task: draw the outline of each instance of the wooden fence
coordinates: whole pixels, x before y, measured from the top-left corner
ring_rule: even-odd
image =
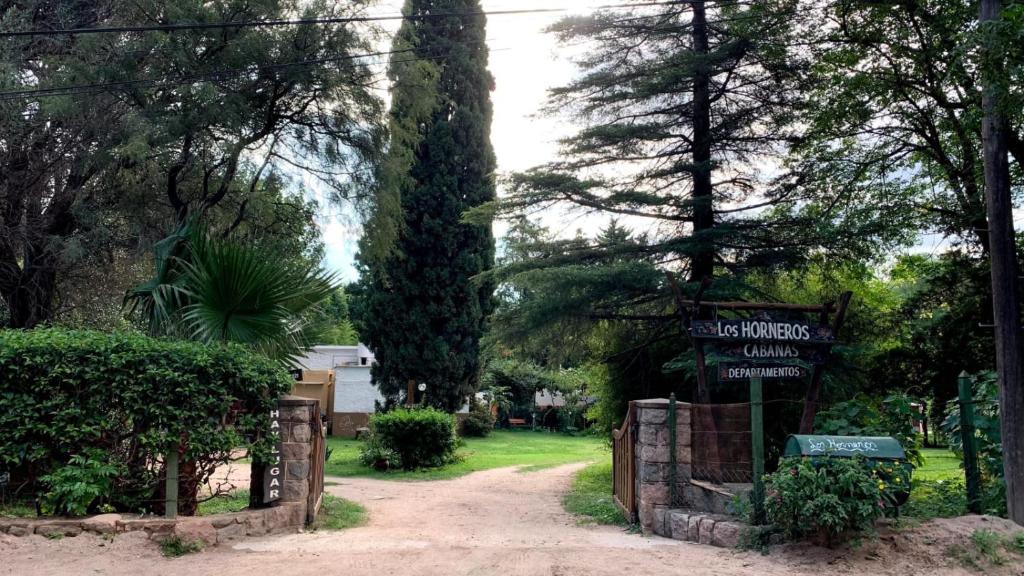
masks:
[[[312,448],[310,457],[309,490],[307,505],[307,514],[306,523],[310,524],[315,521],[323,500],[324,486],[324,470],[326,458],[325,427],[322,419],[321,412],[318,405],[315,405],[311,419],[311,440]]]
[[[630,522],[635,522],[637,518],[636,491],[636,462],[635,453],[636,439],[635,410],[633,402],[630,402],[626,417],[620,429],[613,430],[613,498],[616,504],[622,511]]]

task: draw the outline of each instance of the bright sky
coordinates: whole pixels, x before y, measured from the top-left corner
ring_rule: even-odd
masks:
[[[490,69],[495,79],[496,88],[491,95],[494,107],[494,114],[491,137],[497,158],[499,175],[524,170],[551,160],[557,152],[556,139],[566,133],[566,127],[556,119],[536,117],[538,110],[544,105],[547,89],[564,84],[575,69],[565,57],[558,57],[556,40],[542,30],[568,14],[564,13],[519,15],[494,15],[488,18],[487,39],[490,50]],[[328,206],[322,203],[321,225],[327,249],[325,267],[340,273],[345,281],[355,280],[357,276],[354,266],[356,244],[361,233],[360,227],[343,208]],[[607,0],[482,0],[484,11],[538,8],[565,8],[577,13],[588,13],[593,7],[611,3]],[[392,15],[400,13],[403,0],[382,0],[374,14]],[[386,23],[391,33],[398,28],[398,21]],[[498,223],[494,229],[497,235],[503,234],[504,226]],[[566,221],[565,226],[575,230],[580,224]]]

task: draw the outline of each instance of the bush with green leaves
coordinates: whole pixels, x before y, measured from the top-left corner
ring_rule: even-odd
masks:
[[[359,452],[359,459],[360,463],[376,470],[383,471],[400,467],[401,460],[397,452],[384,445],[376,435],[371,433],[365,437]]]
[[[784,531],[789,538],[816,536],[831,544],[835,537],[847,532],[861,532],[871,529],[875,521],[883,515],[890,501],[886,491],[891,490],[864,458],[806,458],[783,458],[777,471],[765,477],[766,489],[765,507],[768,521]]]
[[[195,462],[195,475],[181,485],[194,488],[238,447],[249,447],[256,462],[267,461],[269,445],[264,433],[269,427],[269,411],[278,397],[291,388],[289,377],[279,364],[235,344],[213,345],[155,339],[139,335],[51,328],[28,331],[0,330],[0,465],[11,472],[12,484],[35,490],[51,510],[68,513],[91,512],[100,501],[119,510],[137,510],[156,500],[163,455],[180,443],[184,444],[183,462]]]
[[[890,436],[899,441],[905,452],[909,462],[915,466],[920,466],[923,462],[921,455],[921,441],[916,428],[920,413],[914,410],[911,399],[903,393],[895,393],[882,398],[873,398],[862,396],[843,402],[837,403],[830,408],[817,414],[814,429],[818,434],[849,436]]]
[[[487,404],[475,402],[466,417],[462,420],[460,430],[462,437],[487,437],[493,430],[495,421]]]
[[[402,468],[408,469],[439,467],[455,460],[458,443],[455,418],[451,414],[432,408],[422,408],[410,409],[400,408],[387,412],[374,414],[369,421],[373,437],[382,446],[395,452],[398,456]]]
[[[111,462],[111,455],[102,450],[89,447],[80,454],[72,455],[67,463],[58,467],[38,480],[47,489],[42,495],[42,509],[45,513],[61,515],[80,516],[97,509],[104,499],[111,495],[114,480],[125,472],[121,463]]]

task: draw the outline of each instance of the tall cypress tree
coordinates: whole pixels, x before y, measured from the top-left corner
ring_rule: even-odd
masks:
[[[427,384],[426,403],[453,412],[477,386],[479,342],[485,321],[492,308],[493,284],[472,279],[493,266],[494,241],[489,222],[463,223],[463,212],[495,198],[494,176],[495,160],[489,138],[492,114],[489,92],[494,81],[487,69],[488,52],[485,42],[485,20],[478,0],[408,0],[404,9],[407,18],[396,37],[390,73],[392,82],[391,143],[380,171],[376,202],[360,247],[362,301],[355,306],[361,315],[360,333],[375,353],[374,381],[388,399],[400,400],[410,381]],[[437,17],[444,12],[458,15]]]

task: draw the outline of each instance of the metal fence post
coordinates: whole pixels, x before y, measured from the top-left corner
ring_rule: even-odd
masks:
[[[973,513],[981,514],[981,504],[980,483],[976,447],[972,388],[970,376],[965,371],[960,374],[958,381],[958,391],[960,410],[960,423],[968,504],[968,510]]]
[[[676,425],[677,421],[676,406],[676,398],[674,393],[671,393],[669,397],[667,420],[669,435],[669,465],[668,476],[670,496],[670,506],[677,506],[679,501],[677,492],[678,488],[677,475],[677,432]]]
[[[763,478],[765,470],[764,455],[763,395],[762,381],[760,377],[755,376],[750,378],[751,440],[752,438],[753,486],[751,497],[752,509],[752,521],[754,525],[760,525],[764,523],[764,485]]]
[[[165,518],[173,519],[177,518],[178,498],[179,454],[179,446],[176,442],[171,450],[167,453],[165,461]]]

